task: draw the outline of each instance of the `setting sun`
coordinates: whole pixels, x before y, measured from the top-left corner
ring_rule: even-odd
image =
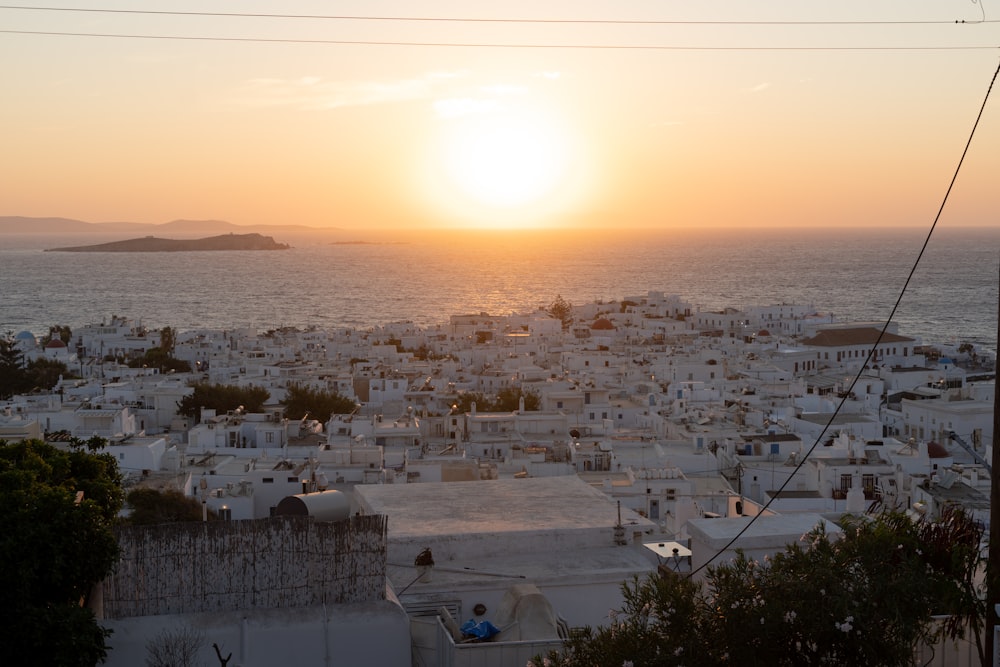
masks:
[[[554,218],[581,201],[581,148],[571,135],[569,123],[553,114],[536,107],[516,107],[464,101],[451,106],[439,105],[439,127],[429,154],[432,163],[428,172],[433,181],[429,185],[437,206],[460,220],[463,226],[506,228],[548,226]]]
[[[450,135],[444,153],[444,166],[448,179],[466,196],[491,207],[516,207],[534,202],[551,193],[565,176],[567,167],[567,146],[555,128],[538,117],[505,116],[478,118],[464,123]]]

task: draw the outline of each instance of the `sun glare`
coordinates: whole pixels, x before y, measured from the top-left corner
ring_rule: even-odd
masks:
[[[501,118],[478,119],[464,124],[451,138],[445,154],[445,168],[449,178],[462,193],[488,206],[501,207],[515,207],[534,202],[548,194],[558,185],[566,170],[566,150],[554,129],[529,119],[505,117]]]
[[[537,226],[540,219],[566,207],[572,196],[574,173],[574,149],[563,126],[551,116],[537,111],[516,111],[493,108],[459,117],[443,119],[435,153],[437,180],[435,190],[444,207],[463,220],[463,224],[480,227],[514,227]]]

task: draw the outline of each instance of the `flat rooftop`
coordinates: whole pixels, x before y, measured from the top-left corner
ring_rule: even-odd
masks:
[[[843,531],[838,526],[814,513],[791,513],[786,515],[762,516],[753,521],[751,517],[740,517],[720,519],[694,519],[689,522],[688,528],[693,540],[697,540],[706,544],[712,549],[725,548],[734,537],[739,539],[729,548],[734,549],[780,548],[789,543],[797,542],[807,533],[821,523],[825,528],[827,535],[837,535]]]
[[[615,544],[618,504],[574,475],[460,482],[358,485],[354,491],[362,513],[381,513],[388,517],[387,574],[395,592],[409,602],[461,597],[468,591],[494,591],[498,597],[508,585],[529,581],[541,587],[590,587],[595,595],[610,595],[617,605],[621,582],[656,570],[655,558],[640,544],[659,538],[658,525],[623,507],[621,511],[624,545]],[[431,548],[435,565],[426,578],[420,577],[414,562],[417,554]],[[574,624],[594,624],[594,620],[565,602],[560,612]]]
[[[389,540],[441,537],[453,538],[456,534],[551,533],[561,531],[598,530],[610,529],[618,522],[618,504],[576,476],[566,476],[457,482],[363,485],[354,488],[358,503],[365,514],[379,513],[389,517]],[[626,508],[621,508],[621,524],[642,530],[653,530],[657,525]]]

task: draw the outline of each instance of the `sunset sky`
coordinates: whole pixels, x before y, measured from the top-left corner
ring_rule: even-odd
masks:
[[[488,3],[361,1],[274,2],[67,0],[18,3],[19,7],[131,10],[118,12],[0,9],[0,134],[0,214],[156,223],[182,218],[227,220],[237,224],[296,224],[364,229],[568,227],[697,227],[929,225],[938,211],[1000,61],[1000,3],[964,0],[684,2],[658,0]],[[995,86],[942,219],[950,225],[996,225],[1000,212],[1000,93]]]

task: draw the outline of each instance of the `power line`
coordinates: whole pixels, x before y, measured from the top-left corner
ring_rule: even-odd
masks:
[[[214,17],[267,18],[289,19],[417,22],[488,23],[533,24],[632,25],[705,25],[788,26],[941,25],[995,23],[1000,21],[986,19],[971,21],[961,20],[855,20],[813,21],[809,20],[787,21],[719,20],[684,20],[556,19],[440,17],[352,15],[333,15],[189,11],[53,7],[41,7],[14,5],[0,5],[1,9],[59,12],[93,13]]]
[[[964,51],[998,49],[997,45],[959,46],[711,46],[572,43],[559,44],[545,43],[435,42],[412,42],[381,40],[347,40],[325,39],[237,37],[166,35],[127,33],[92,33],[57,31],[44,31],[0,29],[0,33],[24,35],[163,40],[225,42],[376,46],[472,48],[602,50],[704,51],[928,51]]]
[[[968,139],[941,203],[920,250],[901,289],[900,293],[876,340],[870,349],[866,358],[823,429],[809,449],[786,480],[765,504],[729,542],[721,548],[708,560],[688,575],[689,578],[706,567],[734,544],[744,534],[781,494],[815,450],[831,426],[860,379],[891,324],[920,262],[927,248],[950,195],[981,119],[994,84],[1000,71],[999,64],[992,78]]]

